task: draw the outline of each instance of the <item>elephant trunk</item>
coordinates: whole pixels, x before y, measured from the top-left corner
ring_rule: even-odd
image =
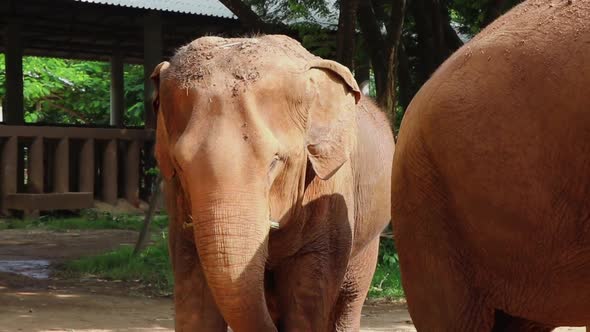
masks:
[[[251,199],[252,194],[238,194],[230,195],[226,194],[220,195],[209,195],[203,199],[193,200],[192,207],[195,240],[205,276],[216,303],[229,326],[236,332],[249,331],[277,331],[267,308],[264,291],[264,274],[267,255],[267,246],[269,227],[267,204],[261,199]]]

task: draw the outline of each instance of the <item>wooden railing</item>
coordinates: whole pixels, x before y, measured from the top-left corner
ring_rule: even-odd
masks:
[[[69,210],[91,207],[94,200],[100,200],[114,205],[120,197],[137,206],[141,198],[145,200],[150,191],[150,177],[146,172],[148,168],[153,167],[152,149],[154,137],[154,130],[76,127],[18,126],[0,125],[0,210],[2,214],[7,214],[14,210],[20,210],[31,215],[44,210]]]

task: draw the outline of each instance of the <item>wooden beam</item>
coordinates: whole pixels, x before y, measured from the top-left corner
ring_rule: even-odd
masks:
[[[125,194],[127,201],[131,204],[135,206],[139,206],[139,183],[140,161],[140,146],[138,141],[132,141],[128,143],[127,149],[125,165]]]
[[[28,193],[44,193],[44,141],[43,137],[39,136],[34,138],[30,146],[28,153],[28,161],[27,165],[28,175]]]
[[[43,136],[52,139],[59,139],[66,137],[77,139],[91,139],[110,140],[114,139],[131,140],[154,140],[154,131],[142,129],[125,129],[82,127],[37,126],[18,126],[0,125],[0,137],[32,137]]]
[[[79,191],[84,192],[94,192],[95,180],[95,152],[94,147],[95,141],[92,139],[86,139],[82,144],[80,154],[79,167],[80,171],[79,176]]]
[[[17,192],[17,168],[18,146],[18,141],[17,137],[9,137],[1,147],[0,170],[1,187],[0,188],[0,206],[2,214],[6,215],[9,213],[6,203],[6,196]]]
[[[103,153],[102,178],[102,195],[103,201],[114,206],[117,202],[118,194],[118,171],[117,140],[109,140]]]
[[[21,26],[20,22],[14,21],[9,21],[6,27],[4,36],[6,45],[5,58],[5,63],[6,79],[5,83],[6,97],[6,109],[2,109],[4,113],[3,118],[5,123],[16,125],[24,123],[24,105],[23,82],[23,70],[22,66],[23,48],[21,37]]]
[[[124,127],[125,98],[124,81],[124,64],[122,54],[116,50],[111,59],[111,77],[110,100],[110,125],[116,127],[120,128]]]
[[[68,138],[63,138],[58,141],[55,152],[54,181],[54,192],[60,193],[69,192],[69,142]]]
[[[159,13],[155,12],[151,12],[144,17],[144,103],[144,112],[145,128],[155,129],[155,115],[152,109],[152,96],[154,89],[150,77],[154,69],[162,60],[163,47],[162,46],[163,38],[162,23]]]
[[[73,210],[93,207],[93,193],[89,192],[71,192],[67,193],[50,193],[40,194],[18,193],[6,195],[5,202],[7,209],[22,210],[26,211],[37,210],[45,211],[58,210]]]

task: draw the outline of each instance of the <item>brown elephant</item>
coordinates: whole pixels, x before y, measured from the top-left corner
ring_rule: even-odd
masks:
[[[569,0],[530,0],[519,5],[488,27],[445,62],[414,98],[402,123],[393,166],[392,222],[400,260],[402,278],[411,316],[418,331],[548,331],[557,326],[584,326],[590,322],[590,1]]]
[[[363,98],[350,71],[340,64],[313,56],[297,42],[285,36],[268,35],[251,38],[230,39],[203,37],[180,49],[172,59],[159,65],[152,76],[157,87],[154,105],[158,113],[156,156],[166,184],[167,205],[170,215],[170,244],[175,280],[176,331],[225,331],[228,325],[235,331],[354,331],[359,329],[361,311],[376,264],[380,234],[390,219],[390,182],[394,143],[388,119],[369,101]]]

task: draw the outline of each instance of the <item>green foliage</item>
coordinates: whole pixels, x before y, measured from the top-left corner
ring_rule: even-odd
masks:
[[[307,50],[313,54],[327,59],[331,59],[335,58],[336,52],[336,42],[333,36],[316,25],[302,24],[297,25],[297,26],[302,44]]]
[[[163,295],[168,295],[172,293],[173,285],[173,274],[168,253],[168,243],[166,233],[162,232],[151,246],[147,247],[144,251],[137,256],[133,256],[133,247],[129,246],[122,246],[118,249],[104,254],[80,259],[70,262],[64,264],[58,274],[62,276],[71,277],[96,277],[109,280],[134,281],[138,281]]]
[[[107,62],[85,61],[37,57],[23,57],[25,123],[32,123],[108,125],[110,110],[110,66]],[[125,105],[128,110],[125,115],[126,125],[143,125],[143,67],[135,65],[125,65]],[[5,68],[4,55],[0,53],[0,96],[5,96]]]
[[[377,267],[375,272],[369,292],[369,298],[383,298],[396,299],[403,298],[404,294],[401,282],[401,277],[400,272],[398,255],[392,239],[382,239],[380,243],[379,255]]]
[[[263,19],[268,22],[279,22],[291,24],[304,22],[311,25],[318,24],[324,25],[337,19],[338,11],[334,11],[334,6],[331,1],[323,0],[274,0],[270,1],[266,0],[245,0],[246,3],[250,4]]]
[[[473,36],[480,31],[484,22],[485,16],[492,0],[453,0],[449,2],[449,8],[452,21],[458,24],[458,30],[462,33],[471,36]],[[503,13],[523,0],[507,0],[501,9]]]

